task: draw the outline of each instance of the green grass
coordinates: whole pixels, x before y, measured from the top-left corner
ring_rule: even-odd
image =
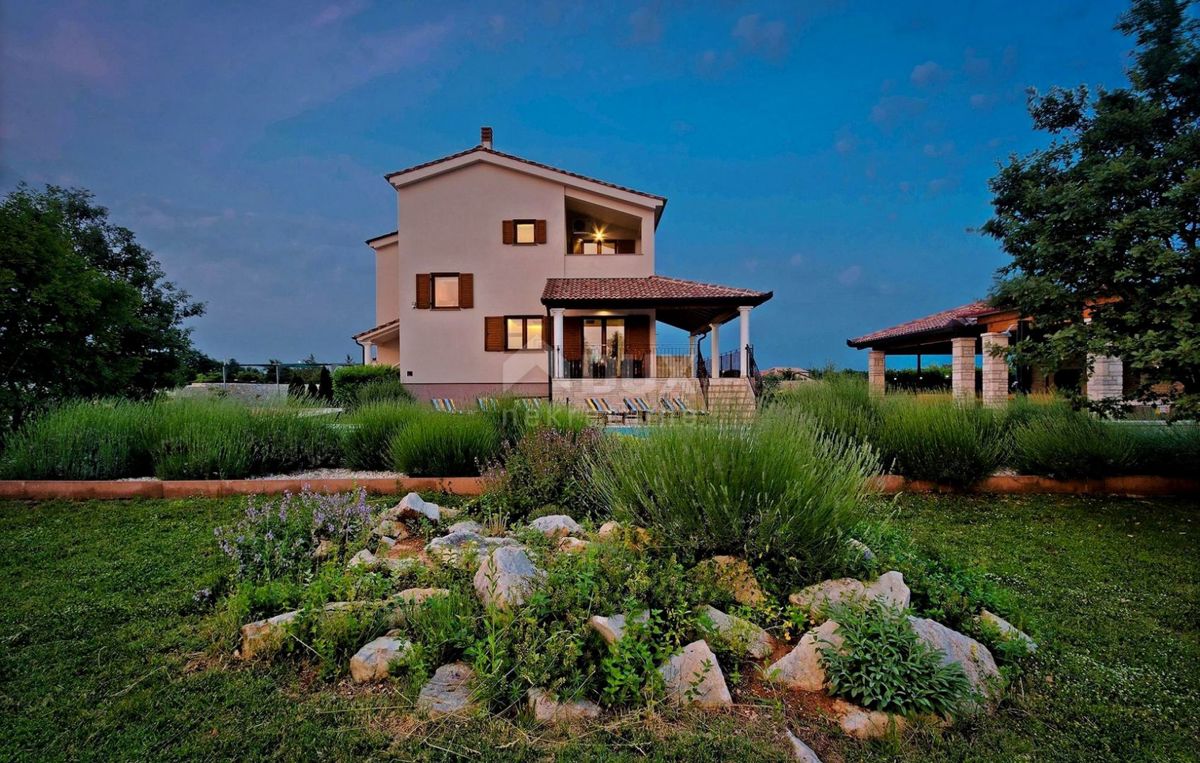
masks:
[[[0,724],[0,759],[356,759],[453,760],[459,755],[488,760],[632,760],[649,755],[661,760],[787,760],[778,735],[785,721],[771,704],[740,693],[733,714],[676,714],[661,709],[594,729],[540,730],[519,719],[413,725],[403,721],[406,699],[387,689],[359,691],[326,682],[293,661],[244,668],[206,655],[205,615],[192,606],[193,591],[211,584],[225,563],[213,543],[212,527],[235,520],[243,501],[0,502]],[[790,724],[828,761],[1188,761],[1200,750],[1200,562],[1196,554],[1200,517],[1193,500],[932,497],[904,497],[881,505],[879,513],[894,511],[893,524],[942,557],[980,565],[995,581],[1015,592],[1041,649],[1026,680],[996,715],[937,735],[922,732],[899,743],[860,744],[831,733],[826,725],[788,712]]]
[[[110,479],[149,474],[152,469],[149,432],[154,420],[153,407],[147,404],[114,400],[110,401],[74,401],[52,409],[37,417],[9,439],[0,458],[0,477],[7,479]]]
[[[392,468],[390,442],[394,435],[424,413],[417,405],[376,402],[361,406],[343,419],[344,427],[342,450],[346,465],[351,469],[368,470],[388,470]]]

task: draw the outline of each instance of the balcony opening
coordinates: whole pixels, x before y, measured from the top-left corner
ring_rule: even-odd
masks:
[[[600,255],[641,254],[641,218],[585,201],[568,197],[565,208],[568,255]]]

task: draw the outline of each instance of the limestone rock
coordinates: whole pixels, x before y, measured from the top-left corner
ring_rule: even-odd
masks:
[[[465,663],[451,663],[439,667],[432,678],[421,689],[416,703],[417,709],[433,717],[457,714],[465,714],[473,711],[476,706],[472,698],[471,685],[474,679],[474,671]]]
[[[668,699],[679,704],[693,704],[707,708],[727,707],[732,705],[732,699],[716,657],[705,641],[701,640],[687,645],[682,652],[672,658],[658,670],[663,678]]]
[[[438,505],[424,500],[416,492],[410,492],[402,498],[400,502],[385,514],[388,518],[399,519],[412,519],[425,518],[432,522],[437,523],[440,519],[441,513]]]
[[[795,735],[788,729],[786,733],[791,746],[794,759],[803,763],[821,763],[820,759],[812,749]]]
[[[388,677],[390,663],[405,655],[411,648],[411,643],[404,639],[386,636],[376,639],[363,646],[350,660],[350,669],[352,680],[357,683],[362,683],[380,680]]]
[[[238,655],[243,659],[248,659],[277,650],[285,638],[287,626],[299,616],[300,611],[292,611],[243,625],[241,629],[241,646]]]
[[[560,539],[556,547],[560,551],[571,553],[581,553],[587,550],[591,544],[585,540],[568,536]]]
[[[410,573],[417,569],[426,566],[419,557],[388,557],[381,560],[379,560],[383,567],[398,575]]]
[[[482,554],[493,548],[520,545],[512,538],[487,538],[475,533],[467,531],[457,531],[441,537],[433,539],[424,549],[428,555],[448,564],[457,564],[472,551],[478,554]]]
[[[792,604],[805,610],[812,622],[821,622],[825,617],[825,610],[832,605],[859,600],[865,601],[880,598],[890,605],[902,609],[908,607],[912,596],[899,571],[889,571],[870,584],[851,578],[843,578],[823,581],[805,588],[789,596],[789,600]]]
[[[823,648],[840,649],[844,640],[837,632],[838,624],[834,621],[830,620],[805,634],[795,648],[768,668],[766,676],[768,680],[786,685],[790,688],[806,691],[819,691],[825,688],[826,674],[820,658]]]
[[[333,556],[337,550],[337,546],[332,540],[326,539],[322,539],[318,544],[313,553],[314,558],[319,561],[323,561]]]
[[[621,526],[619,522],[613,521],[607,521],[602,524],[598,530],[596,536],[600,540],[608,540],[613,538],[619,533]]]
[[[529,526],[549,538],[555,538],[573,535],[581,535],[584,529],[569,516],[560,514],[540,517],[530,522]]]
[[[396,546],[397,542],[395,538],[386,535],[379,538],[376,550],[382,555],[390,555],[390,554]]]
[[[393,539],[393,542],[398,539],[402,540],[408,538],[411,534],[403,522],[397,519],[388,519],[384,518],[376,526],[372,528],[372,534],[378,537],[388,537]]]
[[[909,621],[918,638],[943,655],[942,664],[956,663],[961,666],[973,690],[977,691],[987,701],[994,699],[999,687],[999,670],[989,650],[982,644],[974,639],[927,618],[920,618],[910,616]]]
[[[367,549],[362,549],[351,558],[347,563],[347,567],[351,568],[363,566],[368,568],[376,566],[378,560],[374,554]]]
[[[832,710],[834,715],[843,731],[850,736],[859,739],[874,739],[889,735],[894,729],[896,733],[902,732],[906,724],[902,716],[881,711],[871,710],[840,699],[835,699]]]
[[[699,612],[711,622],[713,631],[725,643],[735,650],[757,659],[762,659],[771,655],[774,650],[774,641],[764,629],[744,619],[729,615],[710,606],[703,606]]]
[[[981,613],[979,620],[983,623],[992,627],[999,631],[1001,638],[1007,641],[1015,640],[1021,642],[1024,646],[1027,654],[1031,654],[1037,651],[1037,644],[1031,637],[999,616],[985,609]]]
[[[542,688],[530,688],[527,693],[528,706],[535,719],[539,722],[550,723],[564,723],[599,718],[602,709],[594,702],[583,700],[564,702],[555,699]]]
[[[448,533],[465,532],[473,533],[480,536],[484,535],[484,528],[479,522],[472,520],[464,520],[451,524],[447,529]]]
[[[848,540],[848,544],[852,549],[858,553],[862,561],[868,562],[874,560],[876,557],[872,550],[865,544],[857,539],[852,538]]]
[[[741,559],[726,555],[719,555],[700,563],[697,568],[701,575],[710,576],[716,584],[728,591],[737,603],[750,606],[759,605],[765,600],[765,596],[749,564]]]
[[[492,604],[502,609],[521,605],[535,582],[545,574],[535,566],[529,558],[524,548],[519,546],[503,546],[493,550],[481,564],[475,575],[473,582],[480,599],[485,605]]]
[[[596,616],[589,617],[589,625],[600,634],[606,643],[613,644],[620,640],[623,636],[627,621],[626,614],[617,614],[608,617]],[[634,622],[646,623],[649,618],[649,610],[644,610],[633,617]]]
[[[393,596],[394,599],[407,604],[420,604],[433,597],[442,596],[447,596],[451,593],[448,589],[440,588],[410,588],[401,591]]]

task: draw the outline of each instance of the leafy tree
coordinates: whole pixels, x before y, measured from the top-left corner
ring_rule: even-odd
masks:
[[[1047,148],[1010,160],[990,182],[995,215],[982,227],[1013,259],[999,271],[993,299],[1032,317],[1034,331],[1009,350],[1012,361],[1052,369],[1098,355],[1119,356],[1144,376],[1137,396],[1146,400],[1157,399],[1150,385],[1178,381],[1184,389],[1172,391],[1177,414],[1194,415],[1200,408],[1200,176],[1200,31],[1189,0],[1135,0],[1116,28],[1135,39],[1127,87],[1090,94],[1086,87],[1030,93],[1029,108],[1035,127],[1055,136]]]
[[[132,231],[109,222],[107,210],[95,204],[89,191],[48,186],[40,193],[23,184],[0,201],[0,433],[19,425],[31,409],[48,402],[78,396],[111,395],[146,397],[163,388],[182,384],[193,370],[209,360],[195,350],[182,320],[203,314],[203,307],[169,281],[151,252],[138,244]]]

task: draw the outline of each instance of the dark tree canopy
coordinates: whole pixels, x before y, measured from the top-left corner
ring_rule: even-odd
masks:
[[[1092,93],[1085,87],[1030,94],[1029,108],[1035,127],[1055,136],[1049,147],[1009,161],[990,182],[995,213],[982,230],[999,241],[1013,261],[1000,270],[992,299],[1032,317],[1034,332],[1013,346],[1012,360],[1050,370],[1097,355],[1119,356],[1141,375],[1140,397],[1150,400],[1162,397],[1150,385],[1179,382],[1184,391],[1174,388],[1177,412],[1194,414],[1200,406],[1200,178],[1200,36],[1191,0],[1136,0],[1116,27],[1135,40],[1126,87]]]
[[[193,347],[184,319],[203,314],[203,306],[167,280],[153,253],[138,244],[132,231],[109,222],[107,209],[95,204],[89,191],[48,186],[40,192],[23,185],[0,201],[0,433],[17,424],[35,406],[70,397],[111,396],[146,397],[186,381],[190,369],[205,360]]]

